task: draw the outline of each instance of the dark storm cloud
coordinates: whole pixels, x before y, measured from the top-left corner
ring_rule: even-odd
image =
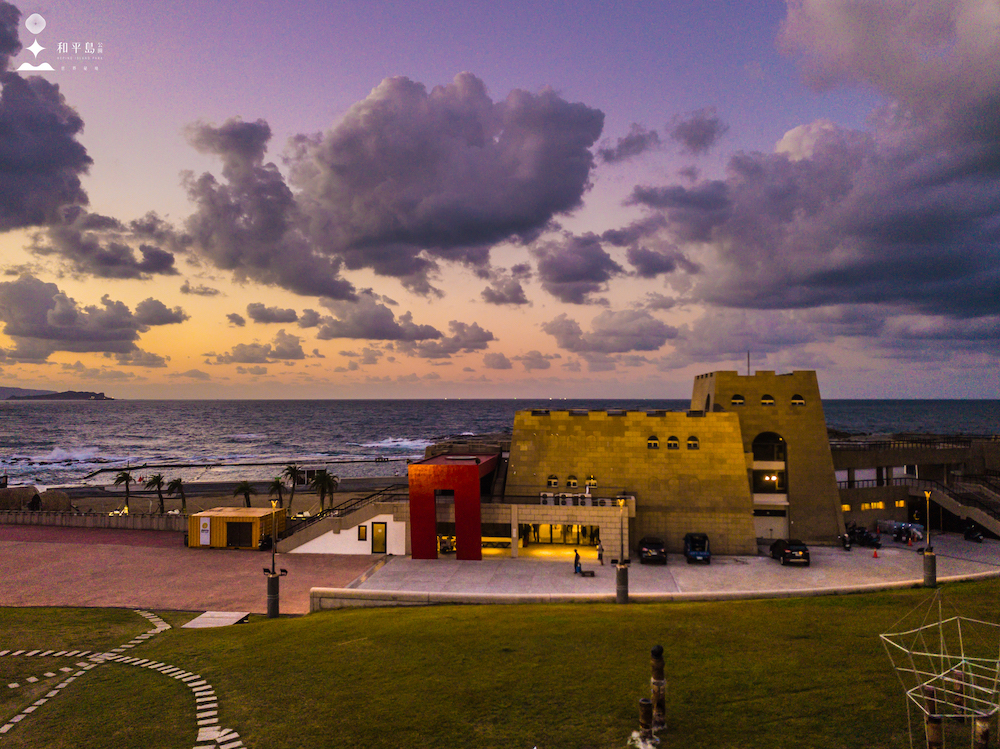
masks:
[[[539,370],[545,370],[550,368],[552,360],[561,359],[560,355],[543,354],[535,349],[523,355],[513,357],[514,360],[522,363],[526,371]]]
[[[660,146],[660,138],[655,130],[649,130],[637,123],[633,123],[628,134],[618,139],[614,146],[603,147],[598,149],[598,156],[606,163],[616,163],[639,155],[646,151],[655,149]]]
[[[246,319],[241,315],[237,313],[229,313],[226,317],[230,324],[237,327],[244,327],[246,323]]]
[[[283,309],[275,307],[267,307],[262,303],[249,303],[246,310],[248,317],[256,323],[290,323],[298,321],[298,313],[293,309]]]
[[[299,213],[295,198],[275,164],[262,162],[266,146],[271,134],[269,126],[262,119],[252,123],[234,119],[218,127],[202,124],[191,126],[188,132],[190,142],[199,150],[220,157],[225,183],[220,183],[212,174],[188,175],[185,181],[189,197],[195,204],[195,211],[186,224],[197,250],[219,268],[232,271],[238,281],[249,280],[282,287],[298,294],[344,299],[353,298],[354,290],[351,284],[339,276],[340,264],[338,260],[317,255],[299,228]]]
[[[246,374],[258,376],[259,375],[267,375],[267,367],[257,365],[248,367],[238,366],[236,368],[237,373],[242,374]]]
[[[147,368],[160,368],[165,367],[169,357],[164,357],[160,355],[140,349],[136,349],[130,352],[113,354],[117,364],[123,366],[135,366]],[[106,358],[113,355],[105,353]]]
[[[81,186],[80,177],[87,172],[92,160],[76,138],[83,130],[83,121],[67,103],[56,85],[39,76],[24,78],[12,72],[0,72],[0,204],[0,231],[23,227],[47,225],[57,220],[59,209],[64,206],[87,204],[88,198]]]
[[[800,352],[802,347],[817,340],[818,332],[795,312],[775,311],[710,310],[689,326],[683,326],[672,343],[675,353],[670,357],[676,365],[681,366],[697,362],[744,361],[748,349],[756,360],[765,355],[772,355],[781,352]]]
[[[299,360],[305,358],[305,354],[301,346],[302,338],[293,334],[288,334],[281,328],[275,336],[274,341],[273,358],[281,360]]]
[[[521,282],[514,277],[498,275],[492,279],[490,286],[482,291],[481,295],[485,302],[496,305],[523,305],[529,303]]]
[[[0,282],[0,319],[4,324],[4,333],[15,341],[15,349],[7,351],[11,358],[28,361],[44,361],[54,351],[83,352],[104,352],[126,354],[135,351],[139,333],[148,330],[148,325],[142,321],[122,302],[114,301],[106,294],[99,305],[80,307],[76,301],[62,293],[55,284],[43,282],[32,276],[25,275],[13,282]]]
[[[397,350],[408,355],[431,359],[450,358],[453,354],[464,353],[469,353],[487,348],[488,344],[495,339],[493,333],[480,327],[477,322],[469,324],[458,321],[449,321],[449,328],[452,332],[452,336],[442,336],[436,340],[400,341],[397,345]]]
[[[714,107],[708,107],[691,112],[683,116],[675,116],[667,126],[667,130],[670,137],[681,145],[683,152],[697,155],[705,153],[730,129],[717,115]]]
[[[180,288],[180,292],[183,294],[202,296],[218,296],[221,292],[217,289],[202,285],[192,286],[188,280],[185,281]]]
[[[0,2],[0,74],[7,71],[9,58],[15,56],[21,49],[19,38],[19,30],[20,10],[14,5],[4,2]]]
[[[412,314],[408,312],[401,315],[398,320],[393,312],[374,295],[361,293],[356,302],[326,300],[322,303],[333,312],[333,316],[323,317],[320,321],[320,329],[317,334],[317,338],[324,340],[339,338],[404,341],[412,341],[441,338],[442,334],[432,326],[415,324],[412,320]]]
[[[513,366],[510,360],[502,352],[491,352],[485,354],[483,358],[483,364],[485,368],[493,370],[511,370]]]
[[[135,317],[142,325],[155,326],[180,323],[190,318],[180,306],[169,308],[161,301],[152,298],[148,298],[136,305]]]
[[[320,322],[321,317],[319,313],[312,309],[304,309],[298,320],[298,326],[301,328],[307,328],[316,327]]]
[[[431,89],[403,77],[387,78],[364,100],[352,106],[336,127],[321,135],[297,137],[290,150],[291,183],[301,192],[300,204],[309,221],[309,233],[316,245],[344,259],[348,268],[371,268],[380,274],[395,276],[415,290],[426,291],[427,279],[439,260],[459,261],[478,266],[486,265],[490,245],[509,238],[530,238],[556,215],[578,207],[588,186],[594,158],[589,149],[600,135],[604,114],[582,104],[569,103],[547,88],[536,94],[514,89],[503,101],[492,102],[481,79],[464,72],[447,85]]]
[[[305,354],[301,346],[301,338],[292,334],[288,334],[281,328],[275,336],[273,343],[256,343],[234,345],[230,352],[215,356],[215,364],[257,364],[272,363],[276,361],[283,361],[287,364],[306,358]]]
[[[174,252],[142,241],[147,235],[146,231],[135,232],[132,227],[135,223],[127,227],[114,218],[88,212],[78,206],[71,206],[61,211],[44,233],[37,236],[31,249],[34,254],[41,256],[55,256],[64,262],[72,273],[104,278],[129,279],[147,279],[155,275],[176,275]],[[184,241],[175,235],[163,236],[164,232],[157,232],[154,241],[161,241],[174,247],[181,247]]]
[[[631,247],[627,250],[627,260],[636,270],[636,275],[642,278],[654,278],[659,275],[673,272],[678,267],[678,254],[670,254],[646,248],[641,246]]]
[[[677,330],[656,319],[645,310],[623,310],[618,312],[607,310],[602,312],[592,320],[592,332],[584,333],[578,323],[563,314],[541,326],[543,331],[555,337],[560,348],[575,353],[626,353],[634,351],[655,351],[677,335]]]
[[[650,310],[668,310],[673,308],[677,303],[676,299],[655,292],[651,292],[646,294],[646,300],[645,307]]]
[[[705,241],[710,237],[713,229],[727,220],[731,215],[733,206],[729,196],[731,187],[722,181],[712,181],[689,188],[677,185],[660,187],[636,186],[626,203],[664,210],[670,219],[670,230],[684,241]]]
[[[591,295],[605,289],[608,281],[614,276],[624,273],[624,269],[602,248],[600,239],[594,234],[588,233],[581,236],[565,235],[560,240],[538,244],[530,250],[537,261],[537,273],[546,291],[565,303],[582,304],[592,301]]]

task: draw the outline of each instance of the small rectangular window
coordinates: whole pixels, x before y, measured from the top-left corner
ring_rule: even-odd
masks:
[[[895,507],[900,508],[905,508],[906,506],[906,501],[904,500],[897,500],[895,503]]]
[[[358,525],[358,541],[367,541],[367,525]]]
[[[843,513],[844,512],[850,512],[852,507],[848,504],[842,504],[841,508]]]

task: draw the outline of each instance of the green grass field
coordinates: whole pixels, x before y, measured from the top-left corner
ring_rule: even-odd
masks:
[[[217,688],[220,724],[238,730],[247,747],[540,747],[623,747],[637,724],[637,700],[649,693],[649,648],[664,645],[668,686],[668,730],[660,735],[665,747],[909,747],[906,708],[901,689],[878,637],[930,594],[917,590],[871,595],[790,600],[649,605],[469,606],[334,611],[210,630],[171,629],[132,651],[138,657],[156,659],[199,674]],[[3,737],[0,746],[189,747],[195,745],[194,706],[190,692],[177,681],[144,669],[110,663],[97,668]],[[148,627],[135,613],[114,610],[0,609],[0,647],[111,647]],[[964,615],[1000,622],[1000,581],[950,585],[944,597]],[[27,668],[28,659],[0,659],[1,689]],[[0,705],[2,723],[31,701],[5,694]],[[192,615],[166,612],[167,621],[177,626]]]

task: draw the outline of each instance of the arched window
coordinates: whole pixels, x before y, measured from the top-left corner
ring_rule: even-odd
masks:
[[[731,399],[731,406],[742,406],[745,404],[745,400],[743,396],[739,394],[734,394]]]
[[[774,397],[768,394],[764,394],[761,398],[761,406],[771,406],[775,405],[775,401]]]
[[[557,476],[553,474],[548,476],[547,483],[547,487],[559,487],[559,481]]]
[[[679,450],[679,439],[675,436],[670,436],[667,441],[667,450]]]
[[[758,435],[754,440],[752,444],[753,457],[755,461],[768,462],[782,462],[786,461],[786,443],[780,435],[772,432],[765,432]]]
[[[687,450],[698,450],[700,446],[698,438],[695,436],[690,436],[687,440]]]
[[[659,442],[658,438],[654,435],[655,436],[650,436],[647,440],[647,448],[651,450],[659,449]]]
[[[578,488],[578,478],[574,475],[570,475],[567,480],[567,488]]]
[[[796,406],[805,406],[805,399],[799,394],[794,394],[791,399],[791,405]]]

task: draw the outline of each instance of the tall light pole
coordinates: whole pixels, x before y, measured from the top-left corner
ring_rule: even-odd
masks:
[[[620,554],[616,571],[616,603],[621,604],[628,604],[628,568],[625,563],[624,550],[624,517],[625,497],[619,497],[618,502],[620,509]]]

